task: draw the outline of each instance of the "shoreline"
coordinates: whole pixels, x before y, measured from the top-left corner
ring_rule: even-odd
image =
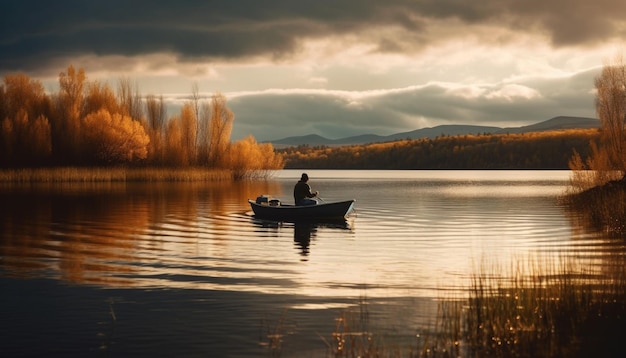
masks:
[[[193,167],[185,168],[165,167],[167,168],[153,167],[127,168],[120,167],[50,167],[42,168],[0,169],[0,183],[61,183],[110,182],[206,182],[229,181],[234,180],[234,172],[229,169],[213,169]]]

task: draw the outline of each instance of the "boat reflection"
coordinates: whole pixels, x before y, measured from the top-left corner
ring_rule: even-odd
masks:
[[[307,222],[295,222],[294,225],[294,242],[300,250],[300,255],[306,258],[308,256],[311,239],[312,234],[316,233],[317,227],[313,223]]]
[[[307,261],[307,258],[310,252],[311,241],[317,236],[318,229],[323,228],[327,228],[341,230],[352,231],[353,224],[351,219],[324,219],[308,220],[286,221],[275,221],[257,218],[253,218],[253,221],[256,226],[263,228],[272,228],[278,230],[282,228],[293,228],[293,232],[294,244],[302,257],[302,261]]]

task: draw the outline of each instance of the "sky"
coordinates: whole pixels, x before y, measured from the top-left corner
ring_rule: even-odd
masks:
[[[115,88],[120,78],[133,79],[142,95],[163,95],[169,106],[168,116],[177,115],[177,108],[190,99],[195,84],[203,99],[217,92],[224,94],[235,115],[232,139],[237,140],[252,134],[259,142],[314,133],[332,139],[364,134],[386,135],[445,124],[466,124],[506,127],[532,124],[558,116],[595,117],[594,80],[602,66],[624,50],[626,35],[626,2],[622,0],[384,0],[234,0],[230,1],[100,0],[87,1],[5,0],[0,2],[0,76],[21,71],[42,82],[49,91],[58,91],[58,75],[70,65],[84,69],[89,80],[108,82]]]

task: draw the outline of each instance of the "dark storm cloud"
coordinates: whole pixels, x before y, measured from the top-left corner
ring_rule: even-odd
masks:
[[[284,59],[296,53],[301,40],[320,38],[331,35],[358,35],[360,41],[379,45],[378,51],[418,51],[421,46],[440,39],[440,35],[430,27],[434,23],[451,20],[461,21],[459,26],[484,23],[493,26],[502,26],[522,32],[528,31],[546,33],[556,46],[584,44],[610,37],[623,36],[623,20],[626,16],[626,2],[605,0],[590,2],[586,0],[490,0],[471,2],[463,0],[398,0],[300,1],[284,0],[192,1],[176,2],[161,0],[58,1],[10,0],[0,2],[0,12],[3,16],[0,25],[0,71],[31,70],[47,66],[52,60],[85,54],[104,55],[134,55],[164,52],[176,54],[182,60],[222,58],[236,60],[257,56]],[[375,35],[378,28],[392,28],[392,35]]]
[[[336,32],[347,32],[374,25],[378,22],[411,25],[411,21],[401,12],[384,9],[374,1],[369,7],[365,2],[359,2],[357,8],[352,1],[341,5],[325,1],[315,2],[279,1],[268,2],[250,1],[210,2],[204,1],[190,1],[175,3],[168,1],[66,1],[48,2],[23,0],[0,3],[0,13],[5,14],[5,18],[0,24],[0,69],[24,68],[29,69],[45,65],[45,61],[52,57],[85,54],[108,55],[135,55],[147,53],[168,52],[178,54],[182,59],[203,57],[216,58],[242,58],[261,55],[281,58],[294,52],[297,48],[297,39],[304,37],[317,37]]]
[[[553,0],[549,1],[541,0],[516,0],[509,3],[510,12],[514,15],[513,20],[519,30],[523,31],[533,26],[541,26],[550,36],[555,45],[572,45],[589,43],[608,38],[617,38],[625,36],[624,27],[626,15],[626,2],[613,0],[597,0],[593,1],[583,0]]]

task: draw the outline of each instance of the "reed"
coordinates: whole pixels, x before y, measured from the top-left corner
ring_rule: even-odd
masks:
[[[371,331],[370,327],[369,312],[364,298],[361,299],[357,307],[359,308],[358,312],[351,309],[344,310],[336,320],[336,325],[331,338],[330,342],[326,341],[327,346],[334,357],[374,357],[379,356],[383,348],[378,340]]]
[[[441,323],[432,334],[436,339],[427,344],[422,355],[434,357],[447,356],[482,357],[558,357],[589,356],[598,351],[611,351],[622,350],[621,336],[626,326],[626,268],[623,257],[614,257],[602,272],[594,272],[591,265],[576,263],[571,259],[560,262],[539,263],[531,260],[515,268],[516,274],[509,278],[499,275],[500,269],[484,270],[473,276],[468,298],[464,305],[442,301],[440,312]]]
[[[449,351],[442,350],[438,347],[433,351],[429,351],[431,340],[435,336],[431,331],[431,327],[425,328],[425,332],[431,332],[424,335],[416,334],[410,329],[403,331],[398,331],[396,327],[378,326],[370,316],[369,304],[365,297],[361,297],[355,306],[342,310],[336,320],[335,327],[329,339],[320,336],[327,346],[327,357],[343,358],[354,357],[386,357],[407,358],[432,356],[437,357],[444,356],[449,357]]]
[[[358,310],[345,310],[337,319],[337,324],[330,341],[324,339],[330,350],[328,356],[339,357],[575,357],[592,356],[598,352],[623,351],[623,333],[626,328],[626,258],[622,255],[608,255],[600,265],[571,257],[552,258],[541,261],[534,259],[520,260],[512,264],[509,273],[505,274],[502,267],[483,263],[472,276],[467,292],[440,299],[434,325],[422,326],[416,340],[408,346],[395,343],[385,338],[380,329],[372,328],[365,303],[361,302]]]
[[[189,182],[212,181],[227,181],[235,179],[247,179],[245,178],[236,178],[231,170],[225,170],[198,168],[153,168],[147,167],[143,168],[105,167],[57,167],[51,168],[0,169],[0,183],[52,183],[57,182],[61,183],[76,182]]]
[[[280,357],[283,350],[284,339],[293,329],[287,318],[287,310],[284,310],[277,322],[266,318],[261,321],[259,335],[259,345],[266,348],[269,357]]]
[[[571,217],[577,219],[585,227],[593,231],[603,231],[614,237],[626,238],[626,181],[622,180],[610,181],[603,185],[595,187],[582,191],[570,193],[562,198],[564,205],[571,212]]]

